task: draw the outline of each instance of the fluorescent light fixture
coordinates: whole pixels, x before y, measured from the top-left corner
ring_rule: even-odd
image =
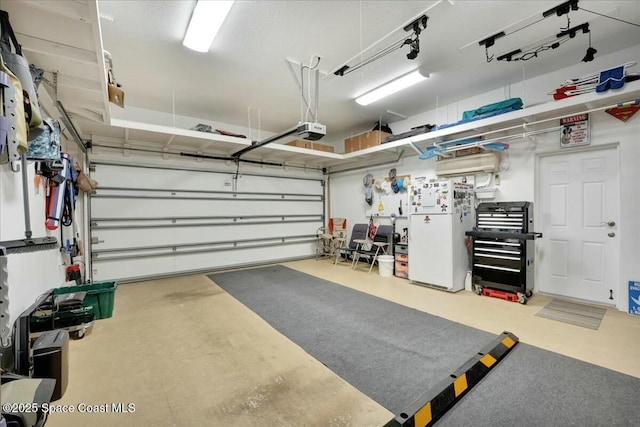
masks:
[[[424,75],[420,73],[420,70],[416,70],[412,72],[394,80],[355,99],[358,104],[365,106],[411,86],[424,80],[429,76],[428,74]]]
[[[198,0],[193,12],[187,31],[183,40],[183,45],[190,49],[200,52],[207,52],[222,25],[234,2],[235,1]]]

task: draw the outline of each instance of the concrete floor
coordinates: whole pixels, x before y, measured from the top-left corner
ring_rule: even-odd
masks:
[[[99,321],[83,340],[71,341],[69,386],[63,399],[54,404],[74,407],[74,414],[57,413],[50,415],[47,427],[104,426],[380,426],[393,417],[388,411],[344,381],[201,274],[122,285],[117,288],[113,318]],[[298,270],[442,317],[497,334],[505,330],[513,332],[524,342],[640,378],[640,335],[640,318],[609,308],[599,330],[595,331],[534,316],[552,298],[536,294],[526,306],[464,292],[453,294],[414,285],[403,279],[381,277],[374,272],[370,275],[361,270],[351,270],[346,264],[334,266],[329,260],[306,260],[284,264]],[[135,404],[135,412],[114,413],[111,403]],[[109,413],[78,413],[80,402],[101,411],[108,405]]]

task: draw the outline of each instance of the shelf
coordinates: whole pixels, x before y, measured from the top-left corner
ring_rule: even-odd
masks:
[[[88,123],[82,122],[82,127],[98,149],[107,148],[123,150],[127,149],[134,150],[138,149],[170,154],[178,154],[182,152],[220,157],[229,157],[235,152],[252,144],[248,139],[154,124],[112,119],[111,126],[94,123]],[[353,156],[292,146],[275,142],[258,148],[241,157],[244,159],[277,163],[285,165],[299,165],[318,168],[327,168],[337,165],[359,164],[362,156]],[[366,155],[368,150],[370,158],[380,161],[386,161],[393,160],[397,156],[389,157],[389,152],[377,150],[372,152],[369,148],[360,153]]]
[[[73,0],[51,2],[35,0],[3,1],[2,9],[7,11],[16,36],[28,61],[45,71],[44,77],[48,82],[43,81],[38,90],[41,106],[47,115],[54,117],[60,117],[55,104],[59,100],[68,112],[78,117],[107,124],[110,120],[105,67],[97,3],[93,1]]]
[[[559,125],[560,118],[574,114],[604,110],[618,103],[636,100],[640,98],[640,81],[628,82],[621,90],[610,90],[604,93],[598,93],[594,92],[536,105],[504,114],[462,124],[397,141],[402,144],[417,143],[425,147],[431,144],[446,141],[452,141],[469,138],[482,134],[488,138],[495,134],[516,134],[535,129],[539,125],[553,123]]]
[[[345,154],[332,153],[287,145],[275,142],[258,148],[246,154],[243,159],[276,163],[284,166],[289,165],[329,169],[332,173],[359,167],[371,167],[380,164],[396,162],[403,157],[417,155],[414,145],[421,150],[432,144],[481,136],[485,139],[515,137],[545,127],[559,126],[560,118],[569,115],[603,110],[618,103],[640,99],[640,81],[628,83],[621,89],[600,94],[595,92],[537,105],[516,111],[431,132]],[[114,149],[133,149],[138,148],[176,154],[183,152],[214,156],[229,157],[235,152],[252,144],[246,139],[159,125],[112,119],[109,126],[93,123],[81,125],[90,133],[94,144],[108,146]]]

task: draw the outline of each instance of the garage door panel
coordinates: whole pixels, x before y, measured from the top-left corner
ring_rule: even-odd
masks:
[[[122,229],[118,230],[96,229],[93,234],[100,242],[93,245],[94,252],[125,247],[123,241],[131,242],[127,247],[143,247],[163,245],[177,245],[193,243],[232,241],[243,238],[251,238],[256,236],[265,237],[294,236],[309,235],[309,231],[314,230],[311,234],[315,235],[315,230],[323,224],[317,220],[312,223],[291,223],[239,225],[228,225],[201,227],[139,229]]]
[[[231,191],[230,173],[221,173],[148,167],[122,166],[97,163],[91,176],[101,184],[91,198],[91,257],[93,280],[125,280],[242,265],[257,264],[290,258],[312,257],[315,253],[315,236],[318,228],[324,224],[324,184],[322,178],[241,175],[235,184],[236,191]]]
[[[239,265],[249,265],[271,261],[291,259],[306,256],[314,251],[315,246],[310,242],[304,242],[299,244],[286,245],[247,249],[240,249],[209,254],[203,253],[187,257],[176,256],[176,268],[184,270],[194,270],[202,268],[208,268],[212,265],[216,268]]]
[[[231,191],[231,187],[225,187],[225,182],[231,179],[231,174],[219,174],[196,171],[149,168],[145,167],[110,165],[98,164],[91,174],[92,178],[97,180],[101,187],[134,188],[162,189],[169,190],[173,189],[192,190],[224,190]],[[162,173],[157,172],[162,169]]]
[[[259,176],[244,175],[239,178],[237,182],[237,191],[250,192],[256,192],[269,193],[283,191],[289,193],[293,193],[323,195],[323,187],[320,180],[290,179],[281,178],[266,180]]]
[[[131,280],[151,277],[172,275],[184,272],[204,271],[230,267],[254,265],[259,263],[276,262],[305,256],[314,251],[314,244],[310,242],[270,247],[241,249],[185,255],[172,255],[160,257],[121,259],[94,263],[93,276],[93,281],[122,280],[126,279]]]
[[[156,190],[219,191],[233,193],[232,181],[234,173],[219,173],[203,171],[193,171],[166,169],[162,169],[162,173],[158,173],[159,169],[151,167],[123,166],[107,164],[98,164],[91,176],[99,182],[101,187],[130,188],[135,189],[140,188]],[[321,180],[310,177],[302,179],[298,178],[274,177],[265,178],[265,176],[239,174],[237,180],[236,191],[245,192],[270,193],[281,192],[323,195]]]
[[[258,215],[267,213],[275,215],[305,214],[311,212],[319,213],[322,209],[322,201],[309,202],[295,201],[239,201],[229,200],[223,201],[211,200],[164,200],[142,199],[103,199],[95,197],[92,201],[92,208],[97,218],[164,217],[215,216]]]

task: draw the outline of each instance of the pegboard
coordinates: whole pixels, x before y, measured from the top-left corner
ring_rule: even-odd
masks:
[[[374,177],[373,188],[373,202],[371,206],[365,204],[365,216],[390,216],[392,212],[399,216],[404,216],[408,213],[407,200],[408,198],[406,188],[403,187],[398,193],[394,193],[391,187],[391,179],[387,177]],[[411,181],[411,175],[396,175],[397,180],[401,179],[410,183]],[[377,182],[384,189],[388,191],[381,191],[377,189]],[[403,209],[400,211],[400,205]]]

